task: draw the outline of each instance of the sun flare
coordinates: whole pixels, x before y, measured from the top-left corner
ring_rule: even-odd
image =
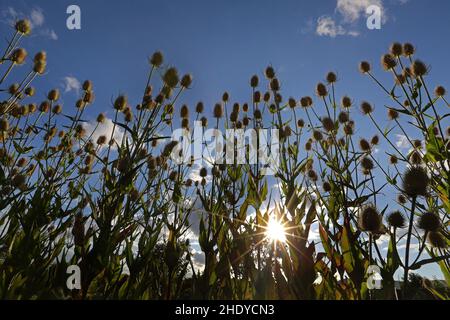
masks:
[[[273,217],[271,217],[268,222],[267,228],[266,231],[266,237],[270,240],[274,242],[285,242],[286,240],[286,232],[285,228],[281,222],[277,220]]]

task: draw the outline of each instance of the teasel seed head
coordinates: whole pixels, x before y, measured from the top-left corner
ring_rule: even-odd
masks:
[[[208,119],[206,117],[202,117],[201,119],[201,123],[202,127],[205,127],[203,128],[207,127],[208,123]]]
[[[53,108],[52,112],[55,114],[60,114],[62,111],[62,107],[59,103],[57,106],[56,104]]]
[[[207,175],[207,169],[204,167],[202,167],[199,172],[200,177],[205,178]]]
[[[127,97],[123,95],[119,95],[116,99],[114,103],[114,109],[118,110],[120,112],[124,111],[127,107],[128,102],[127,101]]]
[[[390,213],[387,218],[387,221],[389,225],[395,228],[404,228],[406,224],[405,218],[403,214],[399,211],[395,211],[391,213]]]
[[[229,94],[228,92],[224,92],[222,95],[222,101],[226,103],[227,101],[228,103],[230,96],[229,98]]]
[[[92,104],[95,98],[94,92],[92,91],[87,91],[84,93],[83,100],[84,102],[88,104]]]
[[[394,57],[390,54],[384,54],[381,59],[381,63],[384,69],[386,70],[390,70],[396,67],[397,63]]]
[[[181,108],[180,111],[180,116],[182,119],[190,117],[189,116],[189,110],[188,106],[184,104]]]
[[[398,160],[397,156],[393,155],[391,155],[390,158],[390,163],[393,164],[393,165],[398,163]]]
[[[290,99],[289,97],[288,103],[289,107],[293,109],[294,108],[297,106],[297,103],[295,99],[291,97]]]
[[[192,75],[188,74],[187,74],[183,76],[180,82],[181,86],[184,88],[189,88],[192,82]]]
[[[249,125],[250,121],[248,117],[246,116],[244,116],[242,120],[244,126],[247,127]]]
[[[401,43],[395,42],[391,45],[390,50],[390,54],[396,57],[398,57],[402,55],[403,53],[403,48]]]
[[[321,141],[323,140],[323,136],[321,132],[318,130],[314,130],[313,133],[313,138],[317,141]]]
[[[382,228],[382,218],[377,209],[372,205],[368,205],[364,207],[363,207],[361,212],[358,217],[358,225],[361,231],[364,231],[374,233],[379,233]]]
[[[326,77],[327,82],[331,84],[331,83],[335,83],[337,81],[337,77],[335,73],[333,72],[329,72]]]
[[[403,74],[399,74],[395,76],[395,81],[397,85],[400,85],[405,83],[406,81],[406,79],[404,75]]]
[[[35,94],[35,89],[32,87],[27,87],[24,91],[24,92],[26,95],[31,97],[32,96]]]
[[[88,80],[86,80],[83,82],[82,89],[85,91],[91,91],[93,87],[92,81]]]
[[[398,118],[399,117],[399,113],[395,110],[390,108],[388,110],[388,116],[390,120],[394,120]]]
[[[361,61],[359,65],[359,69],[361,73],[366,73],[370,72],[371,68],[370,63],[366,61]]]
[[[161,66],[163,62],[163,55],[160,51],[155,51],[150,59],[150,64],[155,67],[157,68]]]
[[[25,185],[26,181],[26,176],[21,174],[17,174],[12,178],[11,182],[13,186],[17,188],[21,188]]]
[[[343,124],[349,121],[349,113],[345,111],[341,111],[338,116],[338,119],[339,123]]]
[[[271,97],[271,96],[270,92],[265,92],[263,96],[263,101],[267,103],[270,99]]]
[[[406,202],[407,201],[405,196],[401,194],[399,194],[397,198],[397,201],[401,204],[405,204]]]
[[[259,79],[257,75],[253,75],[250,80],[250,85],[252,88],[256,88],[257,87],[259,83]]]
[[[196,106],[196,113],[203,113],[204,109],[204,105],[203,102],[198,102]]]
[[[51,101],[57,101],[59,99],[60,93],[59,95],[59,90],[55,89],[54,89],[50,91],[49,92],[47,98]]]
[[[352,105],[352,101],[350,97],[346,96],[344,96],[343,98],[342,96],[341,103],[342,107],[347,109],[351,107]]]
[[[354,132],[353,125],[352,125],[349,123],[348,123],[344,125],[343,130],[346,135],[353,135]]]
[[[102,135],[98,137],[97,142],[98,145],[104,145],[106,143],[107,139],[108,138],[104,135]]]
[[[418,78],[423,76],[427,74],[428,72],[428,68],[423,62],[419,60],[415,60],[412,64],[411,68],[412,72],[413,75]]]
[[[106,117],[104,113],[100,113],[97,117],[96,121],[98,122],[96,123],[104,123],[106,119]]]
[[[334,130],[335,128],[335,124],[333,120],[329,117],[322,117],[321,121],[322,123],[323,128],[328,132],[330,132]]]
[[[374,135],[371,140],[371,144],[374,145],[378,145],[379,141],[379,137],[378,135]]]
[[[300,98],[300,105],[305,108],[311,106],[313,102],[311,97],[307,96]]]
[[[270,89],[274,91],[279,91],[280,89],[280,83],[278,79],[276,78],[274,78],[270,80]]]
[[[39,111],[43,113],[45,113],[49,112],[50,108],[50,102],[46,101],[44,101],[40,104],[39,109]]]
[[[20,65],[24,63],[27,56],[27,52],[25,49],[21,48],[16,48],[11,55],[11,61],[18,65]]]
[[[403,179],[403,190],[406,195],[410,197],[426,196],[429,182],[429,178],[425,169],[421,167],[417,166],[413,166],[408,168],[404,174]]]
[[[238,117],[238,113],[234,111],[230,113],[230,121],[232,122],[236,122]]]
[[[361,150],[365,152],[369,152],[371,150],[371,146],[369,142],[365,139],[360,139],[359,143]]]
[[[307,151],[311,151],[312,147],[312,143],[309,141],[305,143],[305,150]]]
[[[24,19],[16,22],[15,27],[16,31],[24,35],[28,35],[31,31],[31,24],[29,20],[25,19]]]
[[[323,190],[326,192],[330,192],[331,190],[331,184],[328,182],[324,182],[322,188],[323,186]]]
[[[175,88],[179,81],[179,78],[177,69],[173,67],[167,69],[163,76],[163,80],[165,84],[168,88]]]
[[[316,93],[319,97],[323,97],[327,96],[328,92],[326,86],[322,83],[318,83],[316,86]]]
[[[10,127],[8,119],[4,118],[1,118],[0,121],[0,131],[2,132],[6,132],[8,131]]]
[[[442,97],[445,96],[446,92],[445,88],[442,86],[437,86],[434,91],[436,96],[438,97]]]
[[[39,61],[35,62],[33,67],[33,71],[38,74],[41,75],[45,72],[46,64],[46,62],[44,61]]]
[[[26,158],[23,157],[19,159],[17,163],[17,166],[21,168],[25,167],[28,161]]]
[[[441,227],[441,222],[439,216],[435,213],[431,212],[427,212],[422,214],[419,218],[418,223],[418,228],[419,228],[425,231],[432,232],[437,232]]]
[[[415,47],[410,43],[404,43],[403,46],[403,55],[407,57],[412,56],[415,52]]]
[[[223,107],[221,103],[216,103],[214,107],[213,113],[214,117],[218,119],[223,117]]]
[[[369,103],[365,101],[361,103],[361,110],[364,115],[367,115],[373,112],[373,108],[370,103]]]
[[[248,103],[244,103],[242,107],[243,112],[248,112],[249,108]]]
[[[314,182],[317,181],[318,177],[316,172],[314,170],[310,169],[311,170],[308,170],[307,174],[308,178]]]
[[[303,119],[299,119],[298,121],[297,119],[297,125],[299,128],[303,128],[305,124]]]
[[[183,129],[189,129],[189,119],[187,118],[183,118],[181,122],[181,125]]]
[[[427,236],[427,240],[431,247],[436,248],[442,249],[446,249],[448,246],[447,242],[445,238],[442,234],[441,232],[429,232]]]
[[[374,169],[374,164],[372,160],[368,157],[363,157],[361,161],[361,165],[362,167],[365,171],[369,172]]]
[[[275,71],[273,67],[272,66],[268,66],[265,70],[265,75],[267,79],[273,79],[275,76]]]

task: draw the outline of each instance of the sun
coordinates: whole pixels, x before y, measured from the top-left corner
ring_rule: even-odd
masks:
[[[265,234],[267,239],[274,242],[286,242],[286,232],[285,228],[282,223],[275,218],[270,216],[267,226]]]

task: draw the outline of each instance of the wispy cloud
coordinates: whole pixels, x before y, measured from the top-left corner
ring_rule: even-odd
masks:
[[[95,146],[97,141],[100,136],[105,136],[107,139],[107,143],[109,142],[114,129],[113,139],[118,143],[121,143],[124,133],[124,131],[119,127],[114,125],[113,121],[107,117],[103,123],[98,124],[98,127],[96,122],[92,122],[84,123],[83,126],[86,131],[86,136],[91,138],[91,139]],[[113,145],[112,148],[116,148],[116,144]]]
[[[410,142],[409,144],[408,138],[404,135],[400,134],[396,134],[396,146],[399,148],[405,149],[411,147]]]
[[[78,79],[72,76],[67,76],[63,78],[63,82],[64,92],[67,93],[73,91],[77,93],[80,91],[81,87],[81,85]]]
[[[336,11],[340,13],[343,18],[343,22],[354,22],[361,18],[366,16],[366,10],[369,6],[374,5],[378,6],[383,13],[385,11],[381,0],[337,0]]]
[[[10,26],[14,25],[17,20],[25,18],[29,20],[32,28],[35,32],[34,34],[45,37],[52,40],[57,40],[58,36],[54,30],[49,28],[44,28],[45,24],[45,17],[43,9],[39,7],[34,7],[28,12],[22,12],[12,7],[8,7],[0,11],[0,22],[6,24]]]
[[[328,36],[333,38],[340,35],[348,35],[355,36],[359,35],[359,33],[354,31],[348,31],[341,25],[337,24],[333,18],[329,16],[322,16],[317,19],[316,35],[317,34],[321,36]]]

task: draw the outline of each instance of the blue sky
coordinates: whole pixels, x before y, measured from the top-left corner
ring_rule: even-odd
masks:
[[[215,103],[219,101],[224,90],[230,92],[231,101],[244,102],[250,100],[249,78],[254,74],[262,76],[264,68],[270,64],[276,69],[281,82],[284,97],[312,95],[317,81],[323,81],[327,71],[335,71],[339,78],[337,93],[338,97],[348,93],[358,105],[363,99],[375,104],[375,114],[384,128],[385,110],[383,105],[390,102],[375,84],[358,72],[358,63],[362,60],[370,60],[377,76],[392,83],[391,77],[382,71],[379,62],[381,56],[393,41],[412,42],[418,49],[417,56],[432,66],[430,86],[448,85],[448,54],[450,47],[448,39],[450,2],[443,0],[333,0],[325,1],[259,0],[235,1],[230,0],[160,1],[108,1],[104,0],[50,1],[0,0],[0,33],[4,40],[10,33],[9,24],[14,18],[31,17],[36,32],[22,43],[31,54],[44,49],[49,57],[47,75],[34,83],[38,90],[38,99],[44,99],[49,88],[58,87],[63,93],[62,100],[66,110],[72,107],[77,97],[76,83],[88,79],[93,81],[96,100],[88,115],[94,120],[100,111],[112,117],[111,101],[120,93],[128,94],[131,104],[136,104],[141,96],[149,67],[147,59],[155,50],[162,50],[166,63],[177,67],[181,73],[192,73],[194,78],[193,87],[183,95],[182,101],[193,106],[199,99],[205,103],[206,113],[210,114]],[[377,3],[383,10],[383,23],[380,30],[370,30],[366,28],[365,6]],[[67,30],[66,25],[66,7],[75,3],[81,7],[81,30]],[[358,126],[356,136],[370,138],[375,132],[372,125],[366,127],[364,122]],[[329,21],[334,28],[320,29],[320,21]],[[436,270],[427,270],[430,275],[439,274]],[[361,116],[355,116],[356,120],[365,121]],[[387,158],[381,151],[382,160]]]

